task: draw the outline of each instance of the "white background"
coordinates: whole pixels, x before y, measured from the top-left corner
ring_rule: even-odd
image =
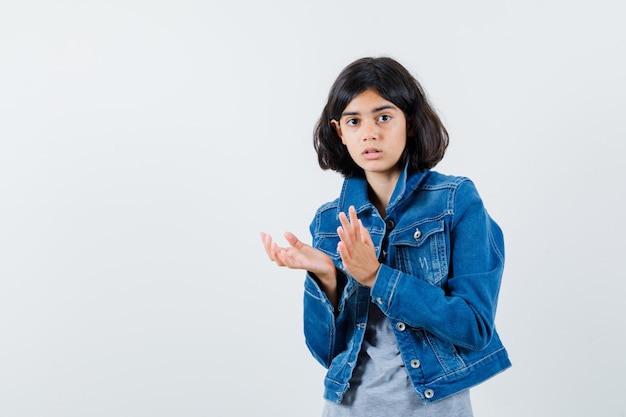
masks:
[[[0,415],[4,417],[79,416],[320,416],[324,371],[305,349],[301,326],[303,274],[273,266],[266,258],[258,235],[262,229],[278,237],[287,229],[309,242],[308,225],[317,206],[338,194],[341,177],[318,168],[311,135],[332,82],[346,64],[359,57],[389,55],[406,65],[420,80],[449,130],[452,144],[438,170],[473,178],[489,210],[505,231],[507,258],[497,325],[515,366],[473,390],[475,416],[625,416],[624,385],[626,340],[623,207],[626,97],[624,50],[626,35],[618,1],[326,1],[68,1],[0,1]]]

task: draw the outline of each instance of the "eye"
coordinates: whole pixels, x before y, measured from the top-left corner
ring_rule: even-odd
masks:
[[[356,126],[358,123],[358,119],[353,118],[352,119],[348,119],[344,122],[349,126]]]
[[[381,115],[378,117],[378,121],[381,122],[386,122],[392,119],[391,118],[391,117],[392,116],[384,114],[386,115]]]

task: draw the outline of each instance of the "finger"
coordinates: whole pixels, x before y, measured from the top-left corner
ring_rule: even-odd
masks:
[[[337,249],[339,253],[342,258],[346,257],[350,255],[349,246],[350,248],[350,239],[346,234],[343,228],[342,227],[338,227],[337,231],[340,239],[339,243],[338,241]]]
[[[261,232],[261,237],[265,251],[271,261],[274,261],[271,249],[272,240],[271,236],[263,232]]]
[[[360,230],[361,235],[363,243],[373,247],[374,245],[373,241],[369,232],[363,225],[360,219],[357,221],[359,222]]]
[[[284,249],[279,247],[275,242],[272,242],[271,247],[271,252],[273,261],[279,266],[285,266],[284,257]]]
[[[345,242],[346,244],[350,245],[352,244],[351,227],[350,223],[345,213],[341,212],[339,215],[339,218],[341,225],[337,230],[341,240]]]
[[[284,235],[285,238],[290,245],[294,247],[300,247],[305,244],[299,241],[299,240],[293,233],[289,232],[285,232]]]
[[[349,252],[346,244],[342,241],[340,241],[337,246],[337,250],[344,265],[349,262]]]
[[[356,210],[354,206],[350,206],[349,208],[350,222],[353,228],[353,232],[355,240],[357,242],[361,241],[361,235],[360,231],[361,227],[360,226],[360,222],[357,216]]]

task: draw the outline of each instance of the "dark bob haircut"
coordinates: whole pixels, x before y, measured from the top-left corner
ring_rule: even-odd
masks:
[[[315,127],[314,134],[314,146],[318,156],[318,161],[321,168],[334,170],[347,177],[364,175],[363,170],[352,160],[330,120],[340,120],[342,113],[353,98],[369,89],[373,89],[384,98],[400,108],[404,113],[407,123],[407,144],[400,161],[403,165],[408,161],[410,173],[432,168],[443,158],[449,141],[448,133],[438,116],[430,105],[422,88],[416,79],[408,72],[406,68],[392,58],[384,57],[376,58],[368,57],[356,60],[343,69],[330,89],[327,103]]]

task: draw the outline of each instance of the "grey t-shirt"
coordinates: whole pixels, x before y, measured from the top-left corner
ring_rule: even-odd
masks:
[[[350,381],[350,386],[340,405],[327,401],[324,408],[323,417],[411,417],[415,416],[424,417],[473,417],[469,389],[439,401],[423,404],[412,386],[404,366],[390,322],[375,304],[370,302],[368,322],[364,340],[358,359],[357,365]]]

